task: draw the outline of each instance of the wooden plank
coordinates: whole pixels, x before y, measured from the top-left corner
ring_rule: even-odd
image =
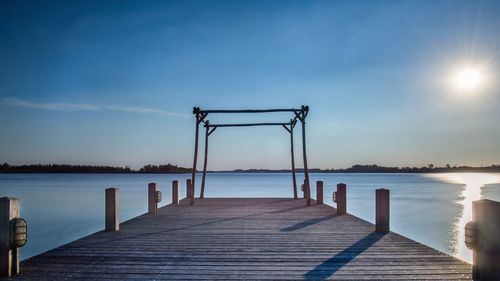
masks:
[[[380,234],[374,233],[374,225],[349,214],[339,216],[333,207],[316,203],[306,208],[306,199],[270,198],[214,198],[196,199],[195,205],[190,205],[191,197],[180,201],[178,205],[172,204],[159,209],[156,215],[145,214],[123,223],[119,232],[99,232],[62,246],[22,262],[22,275],[15,276],[15,280],[138,280],[166,279],[179,280],[275,280],[335,279],[350,280],[471,280],[471,265],[395,233]]]

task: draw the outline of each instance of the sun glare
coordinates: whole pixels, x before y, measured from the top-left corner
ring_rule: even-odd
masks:
[[[459,195],[457,203],[462,206],[462,211],[455,224],[455,235],[451,238],[455,241],[454,246],[456,252],[455,255],[460,258],[470,262],[472,261],[472,252],[468,249],[467,249],[463,240],[465,236],[465,227],[466,223],[472,220],[472,202],[481,199],[482,189],[487,185],[500,183],[500,177],[498,174],[482,173],[444,173],[442,174],[430,174],[429,176],[450,183],[462,185]]]
[[[474,92],[478,90],[483,86],[484,82],[485,75],[481,69],[476,67],[466,66],[468,67],[463,67],[459,69],[453,74],[452,79],[452,83],[455,88],[460,91],[465,92]]]

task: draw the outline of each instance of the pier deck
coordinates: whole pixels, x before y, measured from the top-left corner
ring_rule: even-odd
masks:
[[[170,205],[160,208],[157,214],[142,215],[121,224],[119,232],[98,232],[24,261],[21,266],[21,274],[9,279],[16,280],[159,280],[166,279],[189,280],[264,280],[345,279],[356,280],[399,280],[410,279],[414,280],[447,279],[452,280],[471,279],[471,265],[450,256],[392,232],[384,235],[374,233],[374,225],[349,214],[337,216],[335,209],[327,205],[306,206],[304,199],[297,200],[281,198],[230,198],[224,199],[196,199],[196,204],[190,207],[185,199],[178,205]]]

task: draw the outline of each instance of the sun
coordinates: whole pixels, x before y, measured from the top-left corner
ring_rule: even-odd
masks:
[[[499,86],[498,81],[495,76],[495,69],[492,60],[470,60],[468,61],[457,61],[457,63],[449,64],[446,67],[446,74],[442,80],[445,91],[450,98],[456,100],[470,101],[472,100],[481,101],[494,90]]]
[[[469,67],[463,67],[457,71],[453,76],[453,83],[455,87],[459,90],[465,91],[469,92],[477,90],[481,87],[484,79],[484,75],[479,68],[473,67],[467,66]]]

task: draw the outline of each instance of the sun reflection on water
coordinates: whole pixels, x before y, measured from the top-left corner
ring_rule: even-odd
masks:
[[[482,173],[445,173],[441,174],[431,174],[430,176],[445,182],[449,183],[462,185],[462,191],[459,195],[459,199],[456,203],[460,204],[462,208],[462,212],[458,214],[457,220],[456,220],[453,233],[451,238],[452,242],[453,252],[456,257],[469,262],[472,262],[472,254],[471,250],[467,249],[464,242],[464,228],[466,223],[472,220],[472,201],[478,200],[482,198],[482,188],[486,185],[491,184],[500,183],[500,176],[494,174]]]

